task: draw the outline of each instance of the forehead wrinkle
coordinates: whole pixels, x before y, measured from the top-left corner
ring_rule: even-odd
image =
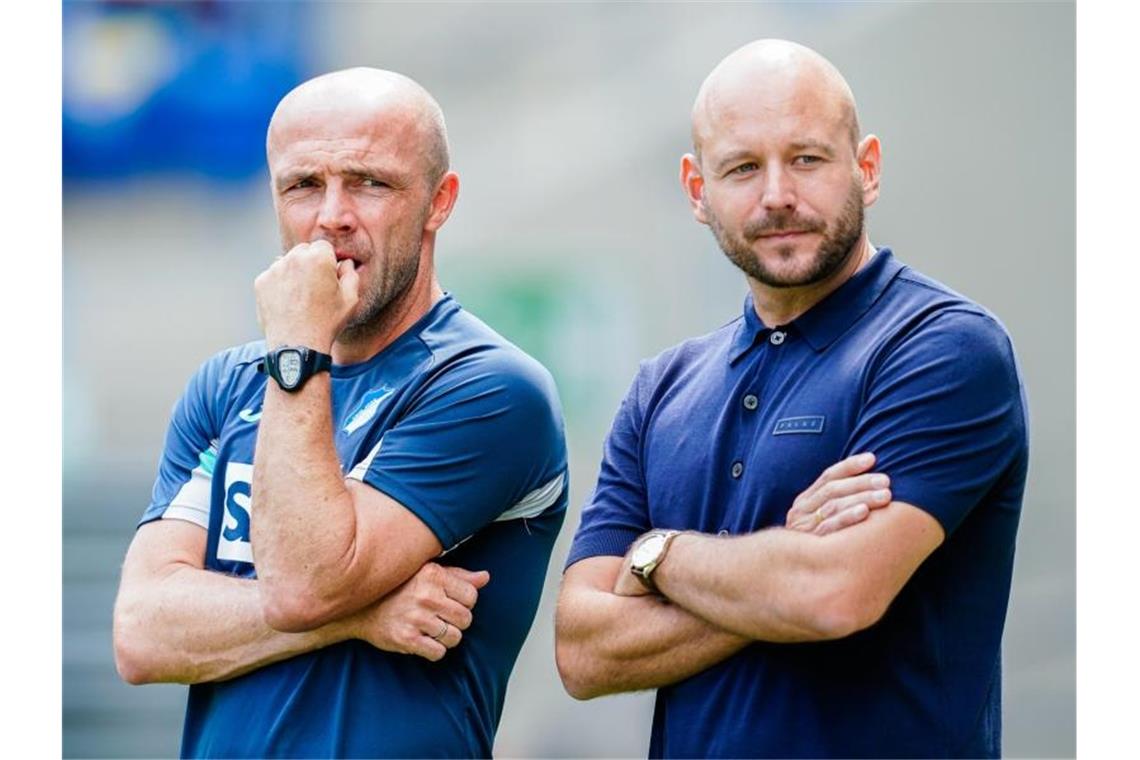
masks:
[[[356,122],[359,134],[370,134],[374,143],[386,137],[395,137],[386,148],[396,153],[416,155],[422,170],[431,180],[440,177],[449,169],[449,152],[443,115],[436,101],[417,83],[403,75],[377,69],[357,68],[319,76],[300,85],[284,97],[278,105],[270,122],[266,140],[267,158],[272,162],[274,155],[282,150],[290,132],[325,134],[330,131],[344,130],[345,121]]]
[[[716,132],[716,128],[748,103],[757,104],[778,114],[783,110],[782,104],[789,103],[800,112],[818,112],[820,121],[840,125],[854,152],[859,140],[858,116],[853,95],[846,81],[832,64],[813,50],[784,40],[760,40],[744,46],[725,57],[702,82],[692,108],[692,135],[694,151],[699,158],[706,143]]]

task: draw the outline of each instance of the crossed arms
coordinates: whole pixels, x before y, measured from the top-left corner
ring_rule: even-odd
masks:
[[[556,652],[559,671],[568,693],[583,700],[609,693],[661,687],[683,680],[731,656],[754,640],[789,642],[841,638],[874,623],[923,560],[944,540],[940,523],[925,512],[904,502],[876,500],[870,475],[859,475],[873,460],[854,457],[834,465],[795,501],[785,526],[730,538],[690,532],[678,535],[653,577],[662,596],[652,595],[629,571],[630,557],[597,556],[577,562],[565,572],[556,621]],[[818,513],[825,518],[820,522],[805,518]]]
[[[301,392],[289,397],[277,387],[268,386],[253,470],[258,519],[252,521],[251,539],[257,559],[258,581],[204,570],[206,530],[177,519],[157,520],[139,528],[126,557],[114,614],[114,643],[117,669],[130,683],[171,682],[193,683],[231,678],[282,659],[350,639],[361,639],[379,648],[439,660],[460,641],[488,575],[431,563],[442,547],[431,530],[410,511],[377,489],[342,477],[332,440],[328,374],[315,376]]]

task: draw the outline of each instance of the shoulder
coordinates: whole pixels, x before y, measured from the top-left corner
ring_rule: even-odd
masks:
[[[700,373],[707,371],[710,367],[727,366],[729,350],[739,330],[743,329],[744,316],[739,316],[720,327],[705,334],[689,338],[641,361],[635,381],[636,391],[643,398],[648,398],[661,389],[687,380]]]
[[[248,375],[258,373],[257,365],[265,356],[265,347],[263,339],[223,349],[205,360],[199,369],[197,375],[208,384],[208,387],[216,391],[223,391],[237,381]]]
[[[456,304],[450,314],[425,328],[418,336],[432,356],[426,379],[428,388],[462,393],[469,396],[504,395],[514,404],[544,409],[560,417],[561,411],[556,384],[550,372],[538,361],[469,312]]]
[[[1007,329],[997,316],[984,307],[940,282],[909,267],[904,267],[897,276],[894,298],[903,302],[908,316],[905,327],[899,334],[899,344],[907,344],[925,353],[953,349],[954,354],[961,357],[973,356],[979,359],[987,357],[1016,370],[1012,341]]]

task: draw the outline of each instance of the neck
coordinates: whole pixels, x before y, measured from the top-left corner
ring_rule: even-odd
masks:
[[[429,311],[444,295],[429,261],[422,262],[415,279],[409,287],[386,306],[375,322],[362,334],[347,336],[342,333],[333,344],[331,354],[335,364],[353,364],[368,360],[379,353],[398,338]]]
[[[769,327],[788,324],[808,310],[848,280],[868,262],[875,252],[865,231],[855,244],[847,259],[839,269],[824,280],[800,287],[776,288],[749,277],[748,282],[753,298],[754,309],[764,324]]]

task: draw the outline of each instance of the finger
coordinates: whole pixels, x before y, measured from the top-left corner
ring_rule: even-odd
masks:
[[[335,259],[335,249],[329,241],[322,239],[312,241],[308,245],[308,250],[313,253],[331,257]]]
[[[441,637],[437,641],[449,649],[456,647],[462,639],[463,635],[462,631],[455,626],[448,624],[446,633]]]
[[[483,587],[490,581],[490,574],[487,570],[473,571],[458,567],[453,566],[449,566],[445,568],[449,574],[455,575],[462,580],[473,585],[477,590]]]
[[[476,604],[478,597],[478,591],[474,585],[458,578],[449,573],[445,575],[443,589],[446,596],[468,608],[472,607]]]
[[[822,522],[842,512],[861,504],[872,509],[882,508],[891,502],[891,493],[889,489],[864,490],[845,497],[830,499],[813,512],[809,512],[789,517],[787,527],[797,530],[819,533],[818,529]]]
[[[875,464],[875,454],[868,452],[862,452],[848,457],[832,465],[823,471],[819,477],[808,490],[810,491],[831,481],[856,475],[866,472]]]
[[[466,630],[470,625],[473,619],[473,614],[469,608],[451,599],[446,599],[441,606],[437,614],[440,619],[461,630]]]
[[[819,535],[825,535],[865,520],[871,511],[865,503],[860,503],[841,511],[820,523],[813,532]]]
[[[355,302],[358,297],[359,285],[359,276],[356,272],[354,262],[350,259],[345,259],[337,264],[336,269],[339,289],[343,299],[347,302]]]
[[[848,477],[826,483],[810,494],[801,495],[796,501],[789,513],[787,522],[797,522],[802,516],[809,515],[818,510],[829,501],[862,492],[870,493],[878,489],[886,489],[890,483],[889,477],[881,472]]]
[[[422,657],[431,661],[436,662],[442,659],[446,653],[448,648],[445,644],[435,640],[426,635],[420,635],[415,641],[410,648],[410,653]]]
[[[846,497],[831,500],[821,508],[821,518],[826,519],[843,511],[851,508],[861,503],[866,505],[870,508],[880,508],[890,503],[891,493],[889,489],[881,489],[873,491],[857,493]]]

